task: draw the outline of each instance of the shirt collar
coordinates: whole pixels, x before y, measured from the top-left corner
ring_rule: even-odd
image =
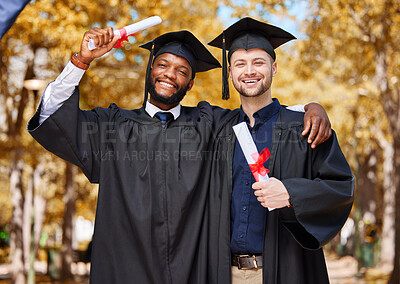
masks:
[[[278,113],[281,107],[280,103],[279,103],[278,99],[274,98],[273,97],[273,102],[254,113],[253,116],[255,119],[255,125],[261,122],[265,122],[272,118],[272,117]],[[250,121],[248,117],[244,112],[241,106],[240,108],[240,112],[239,121],[246,121],[248,124]]]
[[[172,113],[175,121],[179,116],[181,112],[181,105],[180,103],[176,106],[166,111],[159,108],[151,103],[149,102],[151,101],[147,100],[145,108],[145,111],[152,117],[154,117],[157,112],[168,112]]]

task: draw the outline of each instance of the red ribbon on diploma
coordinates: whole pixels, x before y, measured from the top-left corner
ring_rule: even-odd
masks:
[[[119,39],[114,47],[114,48],[123,47],[124,45],[124,41],[129,41],[129,36],[136,36],[140,34],[140,32],[133,34],[128,36],[125,28],[122,28],[118,30],[120,32],[121,38]]]
[[[249,166],[254,177],[257,182],[259,181],[259,175],[265,176],[265,175],[269,173],[269,170],[265,168],[263,164],[269,159],[271,155],[269,150],[268,148],[264,148],[259,155],[257,152],[252,154],[252,158],[256,161],[254,164],[249,164]]]

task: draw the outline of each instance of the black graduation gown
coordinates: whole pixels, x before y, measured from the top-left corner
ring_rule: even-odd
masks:
[[[182,107],[182,112],[178,119],[163,127],[157,118],[151,118],[143,108],[134,110],[122,110],[113,103],[108,109],[96,108],[91,111],[83,111],[79,109],[79,96],[77,87],[74,94],[52,115],[39,126],[38,122],[39,112],[29,121],[28,130],[35,139],[48,150],[60,157],[80,167],[88,179],[93,183],[99,183],[99,190],[92,250],[91,283],[208,283],[212,276],[208,270],[209,257],[208,253],[215,250],[217,245],[209,241],[209,235],[220,228],[211,226],[209,222],[213,209],[208,207],[211,172],[213,161],[212,149],[218,126],[224,124],[223,119],[232,115],[231,111],[213,107],[202,101],[196,108]]]
[[[322,247],[338,233],[349,215],[353,203],[354,180],[351,170],[340,148],[335,134],[327,141],[313,150],[307,142],[307,138],[302,136],[304,114],[287,110],[282,107],[275,125],[269,165],[270,175],[282,181],[289,193],[293,208],[284,208],[271,211],[266,210],[266,216],[263,251],[263,283],[272,284],[291,284],[295,283],[316,284],[329,283]],[[230,283],[230,250],[230,222],[230,204],[232,188],[232,158],[213,163],[213,176],[210,194],[210,205],[213,209],[211,225],[214,231],[219,233],[212,236],[214,243],[218,243],[218,250],[210,251],[210,266],[213,282],[218,283]],[[229,157],[233,156],[235,137],[231,127],[237,123],[237,117],[225,125],[224,131],[219,133],[215,143],[214,152],[227,152]]]

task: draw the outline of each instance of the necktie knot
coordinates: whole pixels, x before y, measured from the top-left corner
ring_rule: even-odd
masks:
[[[169,120],[173,118],[173,116],[171,112],[158,112],[154,115],[159,119],[160,119],[160,120],[162,124],[166,124]]]

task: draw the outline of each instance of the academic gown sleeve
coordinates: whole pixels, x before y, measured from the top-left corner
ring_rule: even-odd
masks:
[[[350,168],[341,150],[334,131],[329,140],[314,149],[307,143],[306,138],[301,136],[302,125],[298,125],[295,130],[278,132],[278,136],[287,136],[280,138],[286,141],[299,141],[299,143],[288,143],[283,154],[278,157],[278,175],[288,191],[293,208],[285,208],[278,211],[282,222],[301,246],[308,249],[318,249],[331,240],[340,230],[348,217],[353,203],[354,179]]]
[[[81,168],[83,172],[92,183],[98,183],[100,171],[100,160],[94,157],[102,152],[102,147],[107,145],[101,141],[106,141],[107,137],[101,137],[108,135],[100,130],[101,127],[106,127],[108,119],[109,113],[108,109],[97,108],[90,111],[84,111],[79,109],[79,90],[77,86],[72,96],[53,114],[49,117],[41,124],[39,124],[39,117],[41,105],[39,105],[38,110],[28,123],[27,129],[30,134],[46,149],[65,160],[74,164]]]

